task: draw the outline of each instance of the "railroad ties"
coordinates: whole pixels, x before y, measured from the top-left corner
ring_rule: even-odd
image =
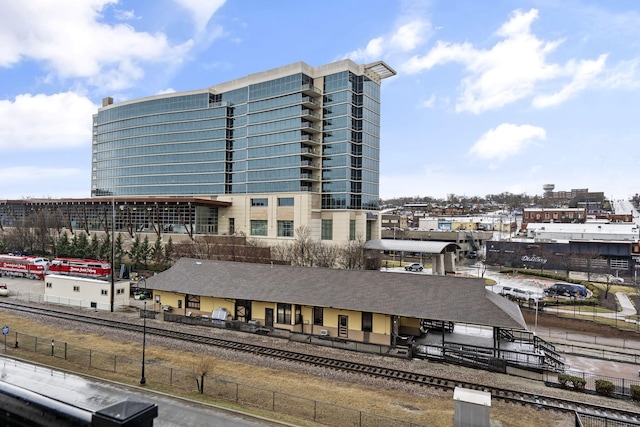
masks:
[[[640,415],[636,412],[548,396],[460,381],[442,377],[436,377],[413,372],[331,358],[235,341],[147,326],[146,333],[163,337],[206,344],[238,351],[247,352],[262,356],[284,359],[326,368],[353,372],[395,381],[401,381],[452,392],[458,387],[489,392],[493,398],[539,409],[571,412],[640,424]],[[112,321],[93,316],[24,305],[6,301],[0,301],[0,307],[8,308],[14,312],[19,311],[93,324],[101,327],[117,328],[143,333],[143,326],[133,322]]]

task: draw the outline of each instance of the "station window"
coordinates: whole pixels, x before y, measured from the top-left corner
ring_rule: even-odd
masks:
[[[116,290],[116,294],[118,295],[121,295],[125,293],[125,289],[124,288],[120,288]]]
[[[323,324],[323,307],[313,307],[313,319],[314,325],[318,325],[322,326]]]
[[[108,295],[108,291],[106,289],[102,289],[101,291],[101,295],[105,296]]]
[[[200,296],[196,295],[187,295],[186,302],[186,308],[196,309],[199,310],[200,308]]]
[[[279,303],[277,305],[277,323],[282,324],[291,324],[291,304]]]
[[[251,201],[251,206],[254,207],[268,206],[268,199],[266,198],[252,198]]]
[[[52,283],[50,282],[46,282],[46,287],[48,288],[52,288]]]
[[[73,286],[73,292],[80,292],[80,287],[78,286]]]
[[[356,220],[350,220],[349,241],[350,240],[352,241],[356,239]]]
[[[253,236],[267,236],[268,226],[268,221],[266,220],[251,220],[251,233],[249,233]]]
[[[371,312],[363,312],[362,315],[362,331],[365,332],[372,332],[372,321],[373,317]]]

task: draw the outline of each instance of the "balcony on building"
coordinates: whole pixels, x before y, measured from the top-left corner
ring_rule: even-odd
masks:
[[[309,168],[316,169],[320,168],[310,159],[309,159],[302,157],[300,164],[300,167],[305,168]]]
[[[320,121],[321,119],[320,115],[312,110],[311,109],[303,108],[301,112],[301,117],[303,120],[310,121]]]
[[[301,86],[301,90],[305,95],[314,96],[318,97],[322,95],[322,91],[318,88],[310,84],[304,84]]]
[[[311,145],[319,145],[321,144],[321,140],[319,138],[315,138],[313,135],[306,133],[302,132],[300,140],[306,144]]]
[[[315,158],[320,156],[320,151],[309,146],[303,144],[301,147],[301,152],[300,150],[301,155],[302,155],[306,157],[311,157]]]
[[[320,126],[316,125],[311,122],[305,120],[301,120],[301,130],[308,133],[320,133],[321,131]]]
[[[317,109],[321,108],[320,103],[315,99],[311,97],[305,96],[306,97],[302,97],[302,105],[304,108],[313,109]]]

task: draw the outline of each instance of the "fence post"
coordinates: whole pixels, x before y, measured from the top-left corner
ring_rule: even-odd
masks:
[[[54,357],[54,339],[52,339],[51,342],[51,356]]]
[[[66,341],[64,344],[64,360],[67,360],[67,355],[68,345]]]

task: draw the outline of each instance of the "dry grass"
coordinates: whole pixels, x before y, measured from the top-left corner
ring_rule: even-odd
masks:
[[[454,420],[454,402],[451,394],[427,388],[422,389],[416,394],[384,388],[375,388],[288,371],[265,368],[212,357],[206,361],[211,376],[243,384],[309,399],[408,421],[432,427],[451,426]],[[105,336],[96,334],[79,334],[70,330],[63,330],[0,312],[0,323],[11,326],[11,332],[18,332],[94,349],[102,349],[113,354],[134,356],[141,353],[141,343],[114,341]],[[492,426],[534,427],[539,426],[572,426],[572,416],[552,412],[547,412],[494,401],[490,410]],[[137,385],[139,378],[101,371],[81,366],[75,366],[61,359],[11,348],[6,351],[9,355],[131,385]],[[195,365],[203,363],[201,359],[188,352],[170,350],[156,345],[146,345],[146,361],[161,362],[169,366],[193,371]],[[270,417],[300,425],[319,425],[306,420],[295,420],[281,414],[249,408],[242,408],[248,412]],[[175,393],[167,387],[155,385],[152,376],[148,373],[146,387],[160,391]],[[183,396],[200,400],[205,397],[195,392],[179,394]],[[235,406],[227,402],[209,402],[229,407]]]

